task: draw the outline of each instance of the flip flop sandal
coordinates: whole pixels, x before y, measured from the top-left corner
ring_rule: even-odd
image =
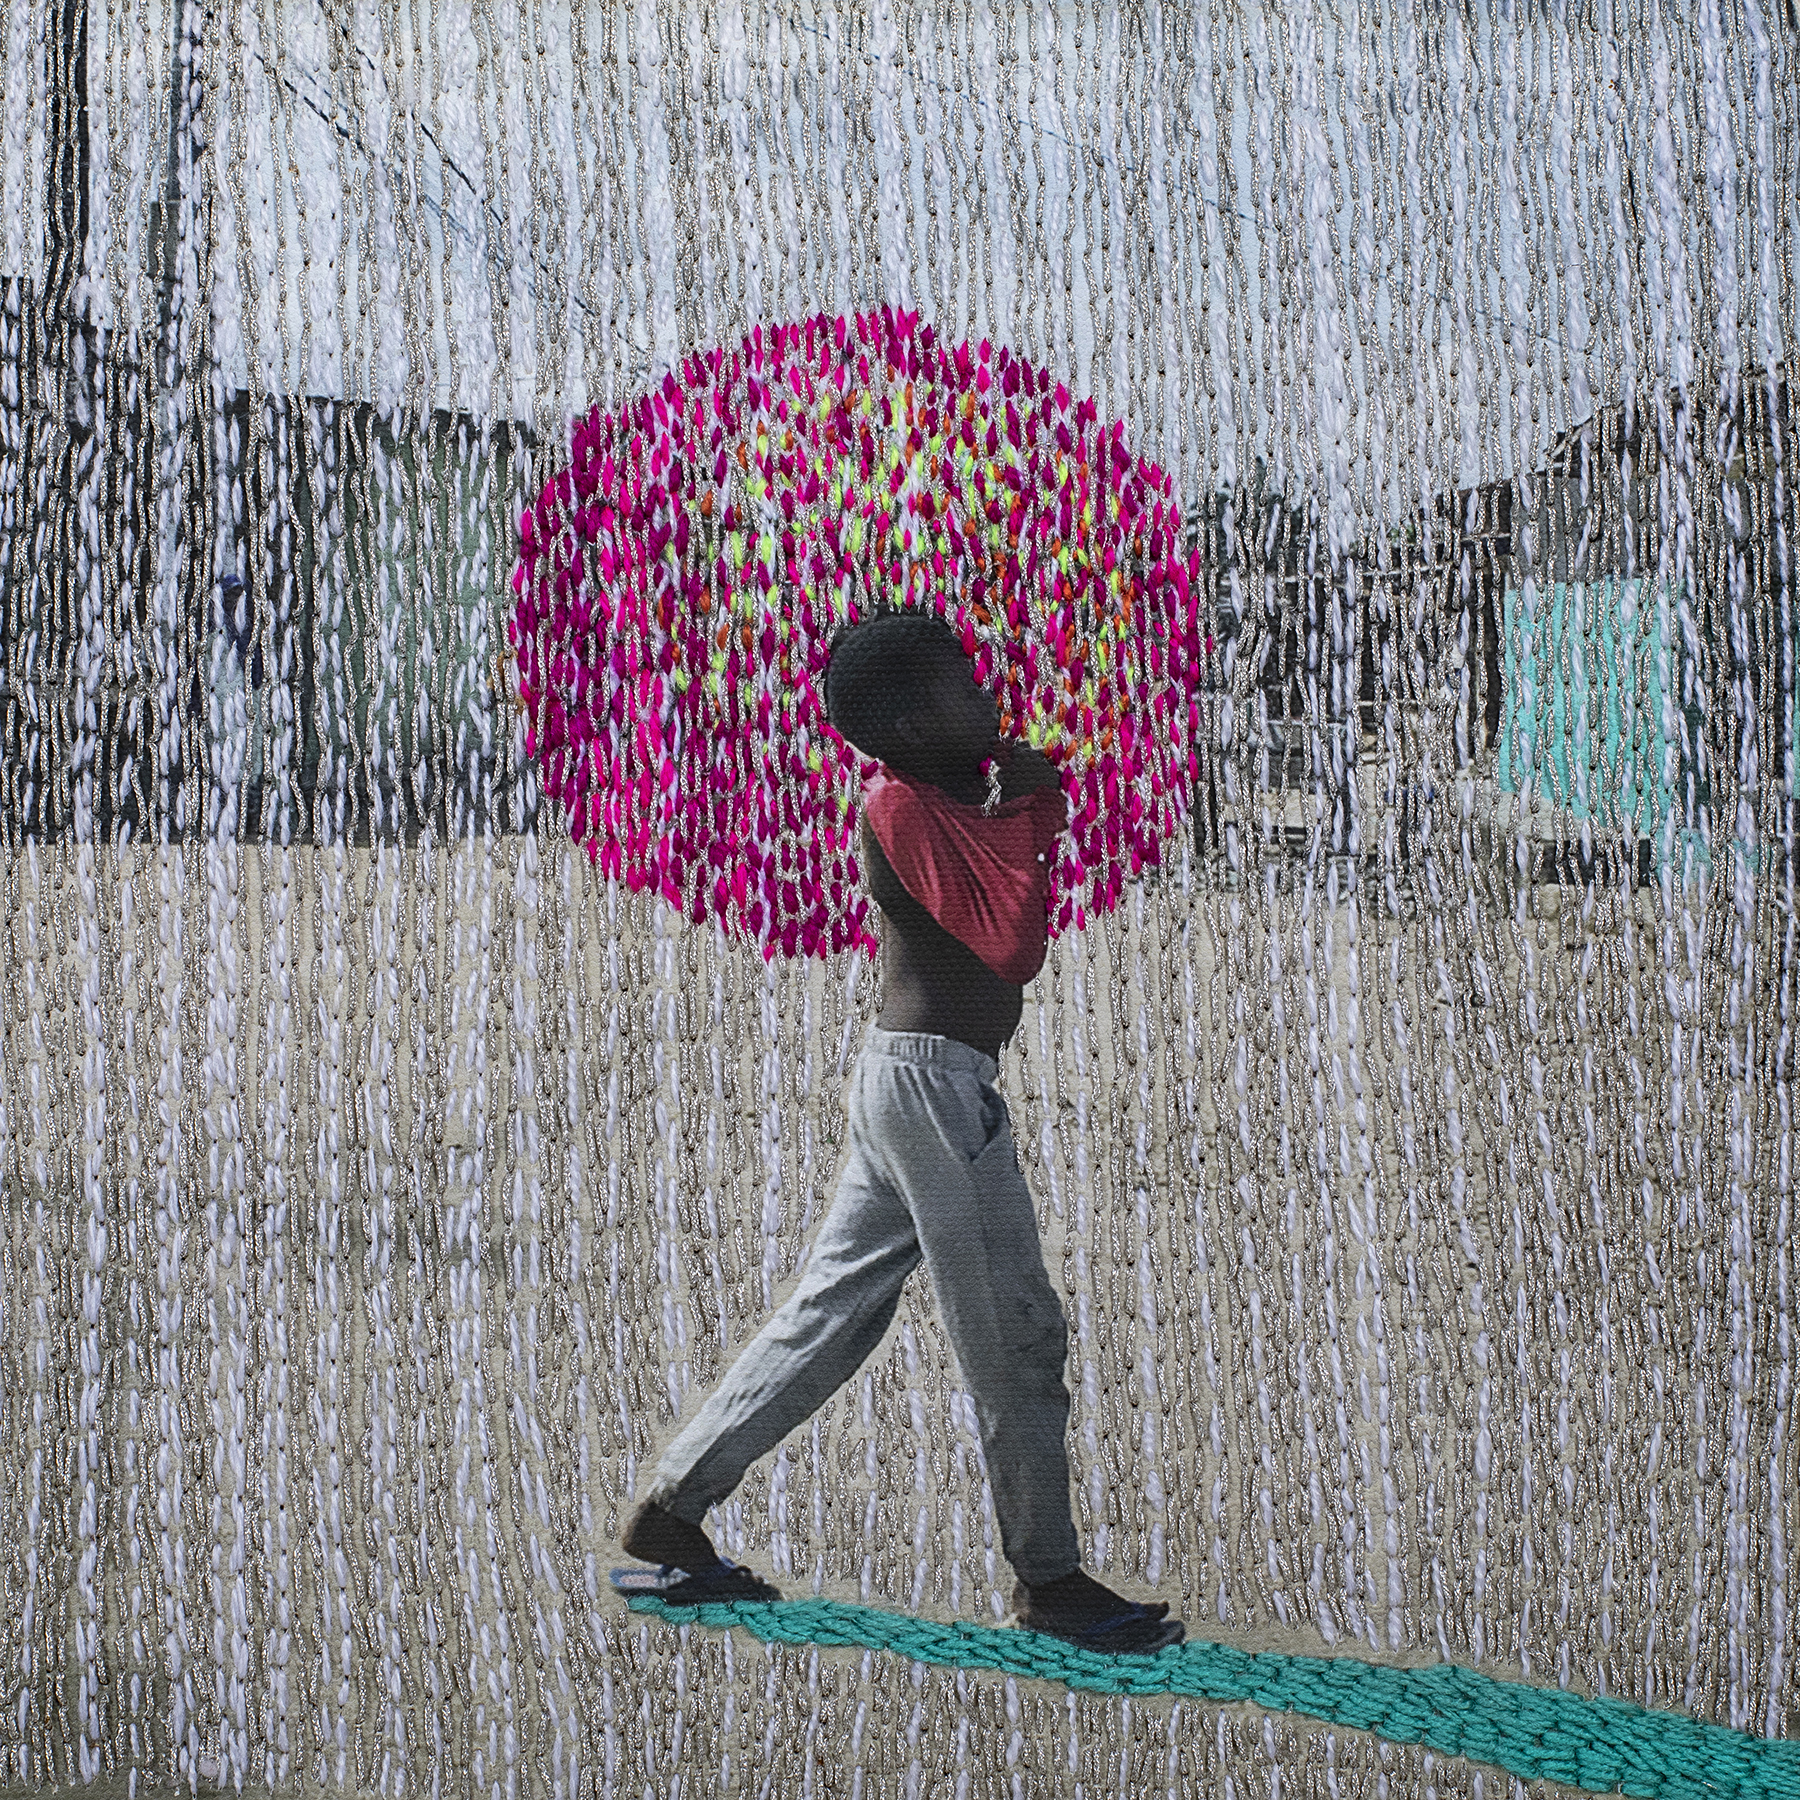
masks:
[[[746,1569],[723,1558],[706,1568],[693,1573],[667,1564],[653,1568],[641,1566],[610,1570],[609,1581],[614,1590],[624,1596],[649,1595],[675,1607],[736,1601],[773,1602],[781,1600],[781,1593]]]
[[[1024,1628],[1055,1636],[1080,1648],[1102,1654],[1151,1655],[1165,1648],[1180,1644],[1186,1636],[1182,1622],[1163,1619],[1159,1611],[1134,1603],[1125,1611],[1081,1628],[1058,1629],[1026,1620],[1020,1621]]]

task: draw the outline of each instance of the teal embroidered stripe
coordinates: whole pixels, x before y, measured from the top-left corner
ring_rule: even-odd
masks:
[[[1110,1694],[1164,1694],[1289,1711],[1493,1765],[1524,1780],[1545,1778],[1595,1793],[1619,1792],[1648,1800],[1749,1800],[1760,1796],[1800,1798],[1800,1743],[1761,1739],[1675,1713],[1493,1678],[1450,1664],[1403,1670],[1354,1659],[1248,1652],[1229,1645],[1199,1641],[1146,1658],[1123,1659],[1095,1654],[1043,1634],[966,1622],[946,1623],[824,1599],[673,1607],[652,1596],[633,1596],[628,1605],[676,1624],[693,1621],[715,1629],[738,1627],[767,1642],[886,1650],[923,1664],[989,1669]]]

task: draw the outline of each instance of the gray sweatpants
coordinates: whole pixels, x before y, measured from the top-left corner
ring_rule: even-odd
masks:
[[[1063,1375],[1068,1339],[1064,1310],[1046,1275],[1032,1199],[1020,1169],[994,1060],[953,1038],[890,1032],[872,1026],[853,1072],[848,1107],[849,1159],[797,1289],[771,1317],[660,1461],[648,1497],[692,1524],[737,1487],[749,1467],[816,1411],[865,1362],[893,1319],[903,1285],[922,1257],[976,1411],[1005,1556],[1027,1586],[1054,1580],[1079,1567],[1065,1438],[1070,1399]]]

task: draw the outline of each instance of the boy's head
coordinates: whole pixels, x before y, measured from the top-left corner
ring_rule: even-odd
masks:
[[[826,711],[832,726],[861,752],[913,778],[952,790],[966,789],[979,779],[980,765],[992,750],[999,732],[998,700],[975,682],[970,663],[950,625],[937,616],[888,610],[867,617],[841,631],[832,642],[826,674]]]

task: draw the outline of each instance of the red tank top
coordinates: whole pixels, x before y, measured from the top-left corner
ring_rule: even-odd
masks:
[[[885,767],[863,783],[863,810],[899,881],[953,937],[966,945],[1002,980],[1022,987],[1039,972],[1047,951],[1048,854],[1067,827],[1067,807],[1060,785],[1051,785],[1001,805],[990,817],[934,787]]]

